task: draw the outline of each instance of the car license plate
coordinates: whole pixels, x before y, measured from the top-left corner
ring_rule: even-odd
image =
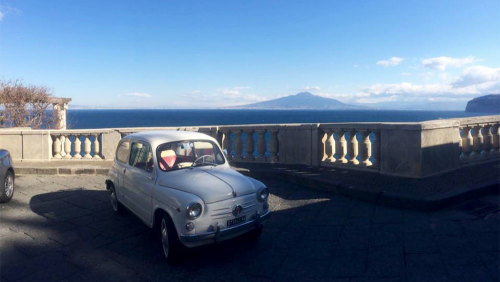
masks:
[[[239,224],[245,221],[246,220],[246,216],[242,216],[242,217],[235,218],[230,220],[227,220],[227,227],[228,227]]]

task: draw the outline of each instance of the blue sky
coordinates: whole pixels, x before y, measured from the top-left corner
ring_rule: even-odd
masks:
[[[0,80],[24,79],[24,83],[49,86],[57,96],[74,98],[70,105],[111,108],[197,108],[236,105],[285,96],[306,90],[318,95],[334,98],[347,103],[358,103],[372,106],[391,105],[404,108],[428,103],[461,109],[470,98],[490,93],[500,93],[500,1],[195,1],[28,1],[0,0]]]

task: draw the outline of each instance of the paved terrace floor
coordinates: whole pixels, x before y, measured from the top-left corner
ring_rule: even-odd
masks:
[[[460,205],[436,212],[422,212],[383,207],[326,192],[316,191],[278,180],[266,181],[272,193],[270,200],[272,215],[259,242],[253,243],[244,238],[191,250],[182,264],[170,266],[162,259],[159,242],[155,240],[149,229],[130,213],[120,216],[112,214],[104,184],[105,176],[47,176],[27,175],[17,178],[15,195],[10,203],[1,205],[0,231],[1,281],[145,281],[149,280],[190,281],[306,281],[310,280],[363,281],[499,281],[499,234],[500,220],[498,196],[485,196],[470,200]]]

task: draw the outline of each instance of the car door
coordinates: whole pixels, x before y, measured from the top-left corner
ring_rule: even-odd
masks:
[[[132,141],[131,144],[128,169],[126,169],[123,177],[127,200],[129,201],[131,209],[145,222],[149,223],[152,213],[152,204],[151,195],[155,182],[155,177],[153,157],[151,147],[147,142],[141,141]]]

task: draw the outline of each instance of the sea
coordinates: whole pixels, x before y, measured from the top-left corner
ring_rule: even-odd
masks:
[[[227,125],[287,123],[323,123],[346,122],[417,122],[431,120],[488,115],[487,113],[471,113],[463,111],[412,111],[406,110],[402,111],[390,110],[275,110],[212,109],[208,110],[168,109],[89,109],[82,110],[76,109],[70,109],[67,113],[67,124],[69,129],[113,128],[134,127],[159,127],[182,126]]]

